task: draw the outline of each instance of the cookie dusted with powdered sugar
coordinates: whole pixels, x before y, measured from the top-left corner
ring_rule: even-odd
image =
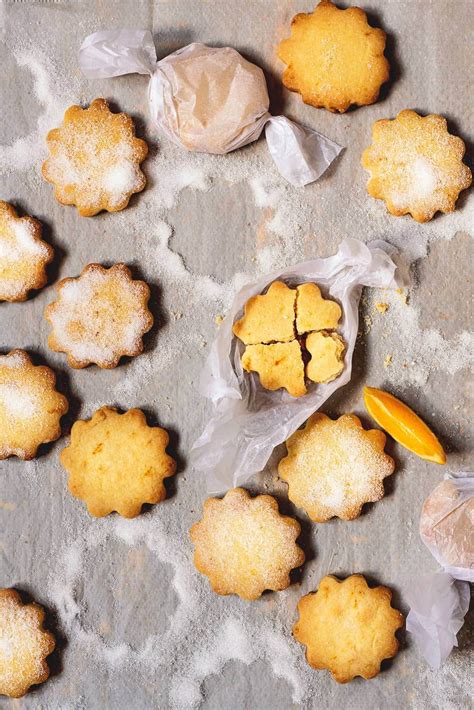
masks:
[[[213,590],[220,595],[236,594],[245,600],[255,600],[266,590],[280,591],[290,586],[290,571],[304,563],[305,555],[296,542],[301,530],[299,523],[295,519],[279,514],[277,501],[270,495],[260,495],[252,498],[246,490],[237,487],[227,492],[223,499],[211,498],[204,503],[204,513],[202,519],[191,528],[190,535],[195,547],[194,561],[198,570],[209,578]]]
[[[23,604],[19,594],[13,589],[0,589],[0,694],[13,698],[19,698],[26,694],[30,687],[45,682],[50,674],[46,659],[53,651],[55,647],[55,640],[52,634],[43,627],[45,613],[42,607],[35,603]]]
[[[19,217],[12,205],[0,200],[0,301],[19,302],[27,299],[29,291],[42,288],[47,283],[46,265],[52,261],[54,254],[53,248],[41,239],[41,225],[39,221],[29,216]]]
[[[56,199],[63,205],[75,205],[82,216],[93,216],[103,210],[114,212],[122,210],[127,206],[132,195],[143,190],[147,180],[139,166],[147,156],[148,147],[144,140],[136,138],[133,120],[124,113],[112,113],[103,98],[97,98],[85,110],[80,106],[72,106],[66,111],[62,126],[48,132],[47,141],[50,157],[43,163],[42,172],[45,179],[54,185]]]
[[[52,369],[46,366],[35,366],[26,352],[22,350],[13,350],[7,355],[0,355],[0,460],[13,455],[25,460],[34,458],[40,445],[54,441],[60,437],[61,433],[60,419],[68,410],[67,398],[55,389],[56,377]]]
[[[351,520],[359,516],[364,503],[379,501],[384,495],[383,479],[393,473],[395,465],[393,459],[383,451],[387,438],[381,430],[365,430],[355,415],[347,414],[333,420],[318,411],[308,419],[304,428],[295,432],[286,442],[288,455],[280,461],[278,469],[279,475],[288,485],[288,496],[293,503],[304,510],[314,522],[324,522],[336,516],[344,520]]]
[[[142,337],[153,326],[153,317],[147,306],[150,296],[150,289],[145,282],[132,279],[130,270],[123,264],[117,264],[107,269],[97,264],[87,265],[79,277],[62,279],[57,285],[58,299],[46,307],[45,316],[53,328],[47,343],[52,350],[66,353],[69,365],[74,368],[83,368],[93,363],[102,368],[113,368],[117,366],[121,357],[139,355],[143,349]]]
[[[449,133],[446,119],[438,115],[421,116],[412,110],[402,110],[394,120],[383,119],[374,123],[372,130],[372,145],[362,154],[362,166],[371,174],[366,188],[371,196],[385,201],[388,211],[395,216],[410,214],[417,222],[428,222],[438,210],[446,214],[453,211],[460,192],[470,186],[472,181],[471,171],[463,162],[465,145],[462,139]]]

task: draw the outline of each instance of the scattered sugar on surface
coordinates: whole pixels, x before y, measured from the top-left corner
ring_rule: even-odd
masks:
[[[423,329],[420,325],[420,313],[411,302],[407,303],[397,292],[385,291],[384,297],[390,308],[385,314],[382,323],[375,322],[377,327],[371,333],[374,340],[374,347],[386,348],[386,342],[393,338],[397,346],[391,353],[390,367],[386,371],[385,375],[388,382],[397,386],[403,383],[424,386],[432,372],[444,372],[453,375],[474,364],[474,334],[465,329],[452,339],[446,339],[435,328]],[[368,290],[368,309],[373,310],[374,301],[380,296],[376,290]]]

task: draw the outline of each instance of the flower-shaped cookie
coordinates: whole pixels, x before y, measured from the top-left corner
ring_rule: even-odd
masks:
[[[267,494],[252,498],[243,488],[229,490],[223,499],[210,498],[205,502],[203,518],[191,528],[190,534],[195,547],[194,561],[198,570],[209,578],[213,590],[220,595],[235,594],[246,600],[255,600],[267,589],[277,591],[285,589],[290,585],[290,571],[303,564],[305,557],[303,551],[295,542],[300,533],[300,525],[296,520],[280,514],[276,500]]]
[[[386,35],[381,29],[370,27],[365,12],[355,6],[342,10],[328,0],[322,0],[311,14],[297,14],[292,21],[290,38],[281,42],[278,48],[278,56],[287,66],[282,78],[284,84],[288,89],[300,93],[305,103],[337,112],[345,112],[352,104],[363,105],[372,104],[377,100],[381,85],[389,79],[389,64],[384,55]]]
[[[34,458],[40,444],[51,442],[59,438],[61,434],[60,419],[68,410],[68,400],[55,389],[56,376],[48,366],[34,366],[27,353],[21,350],[13,350],[7,355],[0,356],[0,460],[13,455],[25,460]]]
[[[167,432],[161,428],[148,426],[143,412],[136,408],[121,414],[111,407],[101,407],[89,421],[76,421],[72,428],[70,445],[63,450],[60,457],[61,462],[69,474],[68,486],[73,496],[86,502],[89,513],[96,517],[105,516],[114,511],[127,518],[133,518],[139,514],[143,504],[155,504],[165,499],[166,491],[163,480],[176,472],[176,461],[165,452],[169,439]]]
[[[394,120],[383,119],[374,123],[372,130],[372,145],[362,154],[362,165],[370,174],[367,188],[370,195],[385,202],[390,213],[396,216],[410,214],[418,222],[430,221],[437,211],[447,213],[453,211],[460,192],[469,187],[472,181],[471,171],[462,161],[465,151],[465,145],[461,138],[452,135],[448,132],[446,119],[438,115],[419,116],[414,110],[402,110]]]
[[[0,589],[0,695],[5,695],[12,698],[22,697],[32,685],[43,683],[49,677],[49,669],[45,658],[53,652],[55,646],[54,636],[43,628],[45,614],[43,609],[37,603],[23,604],[19,595],[14,589]]]
[[[53,328],[47,344],[54,351],[67,353],[69,365],[74,368],[82,368],[94,363],[103,368],[115,368],[122,356],[137,356],[143,351],[142,337],[153,326],[153,317],[147,307],[151,291],[145,282],[132,279],[130,270],[123,264],[117,264],[107,269],[97,264],[89,264],[78,278],[65,278],[57,284],[58,300],[48,305],[45,311],[45,317]]]
[[[41,239],[41,223],[29,216],[20,218],[13,207],[9,204],[0,200],[0,300],[13,302],[26,300],[29,291],[43,287],[47,283],[46,265],[52,261],[54,253],[53,248]]]
[[[350,682],[356,675],[368,679],[375,677],[380,671],[381,661],[396,656],[399,646],[395,633],[404,623],[403,614],[391,606],[391,590],[383,586],[369,588],[363,575],[355,574],[342,581],[333,576],[327,576],[322,579],[316,592],[303,596],[298,605],[299,618],[293,629],[293,636],[306,647],[307,661],[314,669],[329,669],[338,683]]]
[[[309,418],[304,428],[295,432],[286,442],[288,455],[280,461],[278,471],[281,478],[289,484],[288,497],[297,506],[303,508],[314,522],[325,522],[335,516],[345,520],[351,520],[359,516],[364,503],[379,501],[384,495],[383,479],[393,473],[395,465],[393,459],[384,452],[386,437],[381,430],[364,430],[358,417],[349,413],[333,420],[318,411]]]
[[[139,167],[147,155],[148,149],[146,142],[135,137],[133,120],[124,113],[113,114],[104,99],[100,98],[93,101],[87,109],[72,105],[65,113],[63,125],[49,132],[47,139],[50,156],[43,164],[42,172],[45,179],[54,185],[56,199],[63,205],[75,205],[82,216],[94,216],[102,210],[112,212],[122,210],[127,206],[132,194],[139,192],[145,187],[146,179]]]
[[[336,378],[343,370],[345,345],[341,337],[333,332],[337,327],[342,314],[340,306],[334,301],[323,298],[319,287],[313,283],[306,283],[290,289],[284,282],[277,281],[272,283],[265,294],[251,297],[245,305],[243,317],[234,323],[233,332],[246,346],[241,359],[244,370],[259,373],[261,386],[269,390],[284,388],[295,398],[307,393],[305,378],[305,361],[310,360],[306,368],[306,377],[316,383],[328,382]]]

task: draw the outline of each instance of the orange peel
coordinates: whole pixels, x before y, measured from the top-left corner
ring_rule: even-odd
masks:
[[[407,449],[423,459],[440,464],[446,464],[446,455],[441,444],[435,435],[427,425],[413,410],[400,400],[389,393],[376,388],[364,387],[364,400],[367,411],[380,427],[389,433],[392,438]]]

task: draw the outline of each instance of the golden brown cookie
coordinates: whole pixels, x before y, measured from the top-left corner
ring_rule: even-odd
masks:
[[[243,370],[259,372],[261,386],[272,391],[283,388],[294,398],[306,394],[305,373],[305,358],[308,353],[313,355],[306,372],[307,377],[316,382],[329,382],[342,372],[343,366],[344,342],[338,334],[324,332],[318,337],[318,331],[324,328],[328,330],[336,329],[342,314],[341,308],[335,301],[323,298],[319,287],[311,282],[292,288],[279,281],[271,283],[267,293],[250,298],[245,305],[243,317],[234,324],[232,332],[247,346],[241,358]],[[309,333],[306,342],[304,336]]]
[[[153,326],[153,317],[147,306],[151,291],[145,282],[132,279],[130,270],[123,264],[116,264],[108,269],[96,264],[87,265],[79,277],[62,279],[57,285],[58,299],[46,307],[45,316],[53,328],[48,340],[49,347],[54,351],[67,353],[68,363],[72,368],[83,368],[93,363],[102,368],[115,368],[122,356],[134,357],[143,351],[142,337]]]
[[[253,498],[243,488],[236,488],[227,492],[223,499],[211,498],[204,502],[204,513],[202,519],[191,528],[190,535],[195,547],[194,563],[198,570],[209,578],[213,590],[221,595],[236,594],[247,600],[257,599],[266,590],[281,591],[290,585],[290,571],[303,564],[305,557],[303,551],[295,542],[301,531],[299,523],[295,520],[279,513],[277,501],[270,495],[260,495]]]
[[[42,172],[45,179],[54,185],[56,199],[63,205],[75,205],[82,216],[94,216],[102,210],[111,212],[120,211],[127,206],[132,194],[140,192],[145,187],[146,179],[139,166],[147,156],[148,148],[144,141],[135,137],[135,131],[132,119],[124,113],[112,114],[104,98],[95,99],[86,110],[79,106],[72,106],[66,111],[62,126],[48,132],[47,141],[50,156],[43,164]]]
[[[176,462],[165,452],[169,439],[167,432],[161,428],[148,426],[143,411],[134,408],[121,415],[116,409],[105,406],[96,411],[89,421],[76,421],[72,428],[70,445],[62,451],[60,458],[62,464],[69,474],[68,487],[73,496],[85,502],[90,514],[97,517],[105,516],[114,511],[127,518],[133,518],[139,514],[143,504],[155,504],[165,499],[166,490],[162,480],[175,474]]]
[[[393,473],[395,465],[393,459],[384,452],[386,437],[381,430],[364,430],[358,417],[348,413],[333,421],[324,414],[317,412],[308,419],[304,428],[295,432],[286,442],[288,455],[280,461],[278,469],[279,475],[288,485],[288,498],[305,511],[314,522],[325,522],[335,516],[345,520],[351,520],[359,516],[364,503],[379,501],[384,495],[383,479]]]
[[[19,698],[26,694],[30,687],[45,682],[50,674],[46,659],[53,651],[55,647],[55,640],[52,634],[43,628],[45,613],[42,607],[35,603],[23,604],[19,594],[13,589],[0,589],[0,694],[13,698]]]
[[[245,345],[289,341],[294,339],[295,335],[294,325],[295,317],[295,311],[296,291],[282,282],[276,281],[271,284],[267,292],[263,295],[258,295],[250,298],[245,305],[243,317],[234,323],[233,332]]]
[[[342,315],[342,310],[338,303],[330,299],[324,299],[318,286],[314,283],[306,283],[297,287],[296,316],[296,326],[298,334],[301,335],[312,331],[329,330],[336,330]]]
[[[374,123],[372,130],[372,145],[362,154],[362,165],[370,174],[367,188],[370,195],[385,202],[390,213],[396,216],[410,214],[418,222],[430,221],[437,211],[446,213],[454,211],[459,192],[469,187],[472,181],[471,171],[462,161],[465,151],[465,145],[461,138],[452,135],[448,132],[446,119],[438,115],[419,116],[414,110],[402,110],[394,120],[383,119]]]
[[[34,458],[40,445],[58,439],[61,434],[60,418],[68,411],[67,398],[55,389],[56,377],[53,371],[47,366],[34,366],[28,354],[22,350],[13,350],[7,355],[0,355],[0,460],[13,456],[26,460]]]
[[[392,593],[387,587],[381,586],[369,588],[362,574],[354,574],[341,581],[330,575],[321,580],[317,591],[304,596],[298,604],[299,618],[293,628],[293,636],[306,647],[306,659],[312,667],[319,670],[328,669],[338,683],[347,683],[357,676],[367,679],[375,677],[380,671],[381,662],[396,655],[399,645],[395,632],[405,624],[403,614],[391,606]]]
[[[242,357],[242,367],[249,372],[254,371],[258,373],[261,385],[266,389],[273,391],[284,387],[294,398],[306,394],[304,366],[300,346],[297,340],[290,341],[292,342],[255,345],[248,345]]]
[[[386,35],[381,29],[370,27],[365,12],[356,7],[341,9],[328,0],[322,0],[311,14],[297,14],[292,21],[290,38],[282,41],[278,48],[278,56],[287,66],[282,76],[283,83],[288,89],[300,93],[305,103],[335,112],[345,112],[353,103],[360,106],[371,104],[377,100],[381,85],[389,79],[389,64],[384,55]]]
[[[340,375],[344,368],[344,359],[345,345],[343,339],[337,333],[329,333],[325,331],[313,332],[308,335],[306,341],[306,348],[312,358],[307,365],[306,372],[308,378],[312,381],[318,383],[326,383],[335,379]]]
[[[28,216],[20,218],[12,205],[0,200],[0,301],[18,302],[26,300],[29,291],[42,288],[47,283],[46,265],[52,261],[54,254],[53,248],[41,239],[41,223],[33,218]]]

